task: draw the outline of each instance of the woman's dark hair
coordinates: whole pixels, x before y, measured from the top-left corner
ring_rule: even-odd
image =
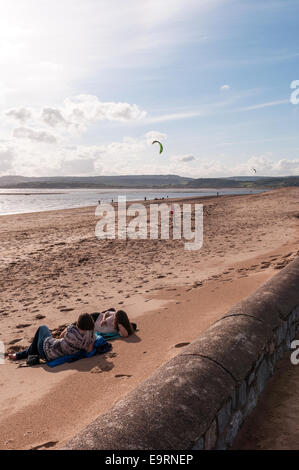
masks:
[[[81,314],[78,319],[76,323],[77,328],[78,328],[85,331],[86,330],[93,330],[94,328],[94,323],[93,319],[90,314],[86,313],[87,314]]]
[[[114,326],[114,330],[115,328],[118,332],[119,328],[118,325],[121,324],[127,331],[129,336],[130,335],[133,333],[134,329],[134,328],[130,322],[126,312],[122,311],[123,310],[118,310],[115,315]]]

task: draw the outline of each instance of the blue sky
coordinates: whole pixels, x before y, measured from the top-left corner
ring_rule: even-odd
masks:
[[[298,79],[299,43],[298,32],[299,0],[138,0],[51,0],[0,0],[1,15],[0,22],[0,174],[53,175],[139,174],[174,173],[187,176],[212,177],[252,174],[253,165],[260,175],[284,175],[299,174],[299,106],[291,103],[291,82]],[[155,137],[163,141],[165,150],[161,156],[151,142]]]

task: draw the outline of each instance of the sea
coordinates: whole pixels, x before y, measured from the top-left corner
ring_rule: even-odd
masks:
[[[0,215],[27,213],[54,210],[75,208],[98,205],[99,201],[104,202],[117,202],[119,196],[126,196],[127,201],[142,201],[146,198],[148,200],[189,197],[204,197],[220,195],[236,195],[261,193],[266,190],[260,190],[243,188],[231,189],[199,189],[197,190],[173,189],[158,190],[152,189],[51,189],[0,189]]]

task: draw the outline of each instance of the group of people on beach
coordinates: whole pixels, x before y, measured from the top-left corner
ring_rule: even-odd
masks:
[[[122,337],[127,337],[134,333],[136,329],[136,324],[130,322],[126,312],[120,310],[110,309],[100,313],[86,314],[81,314],[76,322],[70,325],[61,333],[59,338],[54,338],[48,327],[44,325],[38,328],[31,344],[26,350],[15,353],[9,354],[9,359],[13,360],[28,359],[29,356],[42,359],[48,362],[63,356],[71,355],[83,350],[88,353],[92,351],[97,337],[96,332],[104,334],[118,334]]]

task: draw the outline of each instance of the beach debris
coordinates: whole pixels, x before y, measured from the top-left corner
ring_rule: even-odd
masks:
[[[160,145],[160,149],[159,153],[161,154],[163,151],[163,146],[161,142],[157,140],[155,140],[151,143],[153,144],[158,143]]]

